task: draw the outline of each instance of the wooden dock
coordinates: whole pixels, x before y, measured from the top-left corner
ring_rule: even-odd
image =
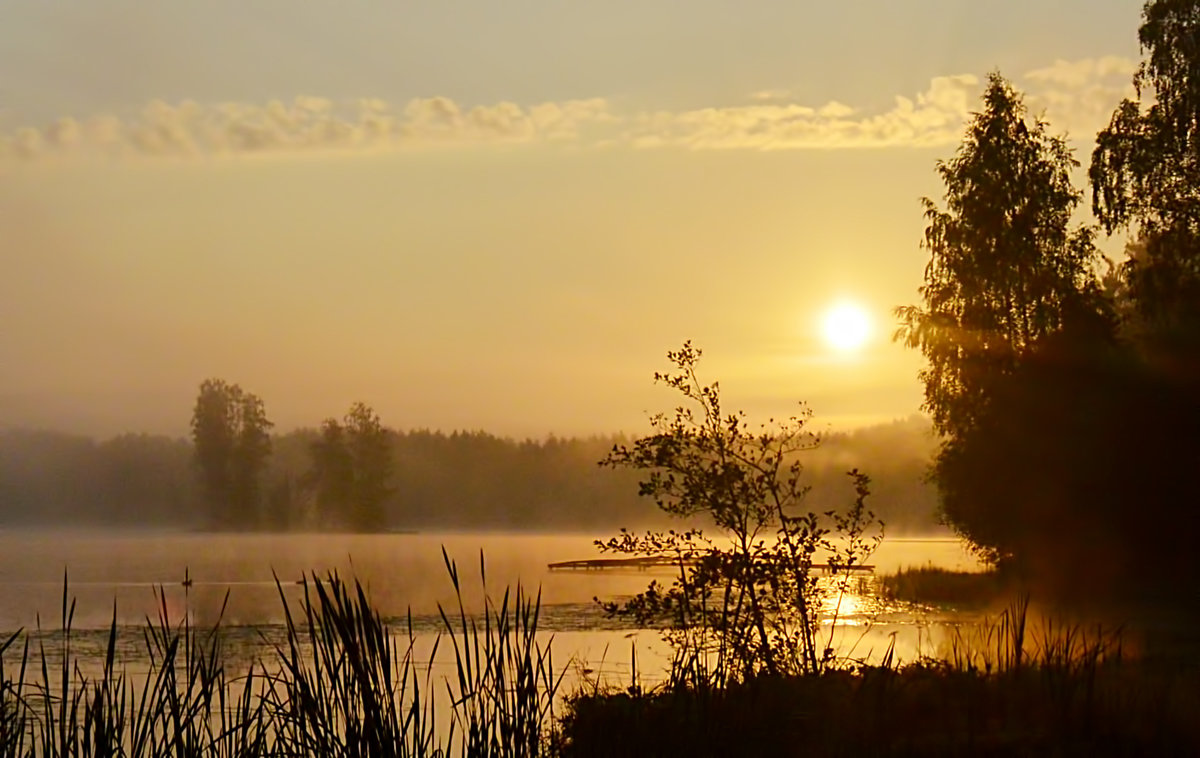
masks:
[[[625,569],[647,570],[653,568],[670,568],[678,566],[681,559],[665,557],[633,557],[635,558],[577,560],[549,563],[547,568],[551,571],[583,571]],[[686,565],[691,565],[695,563],[695,559],[682,559]]]
[[[645,557],[574,560],[548,563],[547,568],[551,571],[597,571],[629,569],[643,571],[652,569],[677,568],[681,561],[686,565],[694,565],[697,559],[682,559],[664,556],[650,556]],[[874,565],[864,565],[851,566],[849,571],[853,573],[874,573]],[[813,563],[812,569],[825,573],[833,573],[829,563]]]

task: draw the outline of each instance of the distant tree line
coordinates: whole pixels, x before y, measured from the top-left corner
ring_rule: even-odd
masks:
[[[323,422],[317,439],[307,442],[308,462],[300,471],[275,476],[265,493],[264,486],[274,444],[269,432],[273,425],[267,417],[263,400],[257,396],[219,378],[202,381],[191,422],[195,462],[209,528],[242,530],[260,528],[276,529],[299,525],[317,528],[372,532],[387,528],[386,503],[391,492],[390,480],[394,469],[391,433],[383,427],[378,415],[365,403],[354,403],[342,421],[330,417]]]
[[[508,439],[480,431],[397,431],[386,427],[366,405],[355,405],[343,419],[327,419],[320,428],[268,435],[268,455],[261,457],[263,438],[247,449],[258,467],[253,485],[244,482],[234,487],[237,506],[214,497],[214,485],[227,480],[204,472],[201,447],[186,439],[130,434],[99,441],[87,437],[50,431],[0,430],[0,526],[54,526],[274,530],[423,530],[450,529],[611,531],[617,528],[665,523],[665,517],[637,495],[636,472],[601,469],[597,464],[623,437],[610,435],[581,438]],[[889,534],[935,531],[936,492],[921,480],[935,442],[926,419],[916,417],[849,433],[825,435],[819,448],[805,454],[806,478],[814,484],[813,507],[844,503],[849,492],[844,473],[847,467],[870,467],[879,501],[875,509],[887,521]],[[245,470],[245,464],[212,464],[215,472]],[[238,438],[229,428],[219,438]]]
[[[261,486],[262,472],[271,453],[270,428],[274,425],[267,419],[264,402],[257,396],[219,379],[208,379],[201,384],[191,423],[197,468],[212,525],[231,528],[251,526],[262,520],[259,514],[262,499]]]
[[[83,436],[51,431],[9,429],[0,431],[0,523],[4,526],[100,526],[191,527],[199,524],[197,485],[192,466],[193,447],[187,440],[140,434],[126,434],[102,441]]]
[[[956,156],[936,166],[946,188],[943,206],[927,198],[925,247],[930,253],[920,305],[899,308],[899,337],[925,354],[925,405],[942,440],[933,468],[944,518],[993,561],[1063,593],[1154,592],[1155,577],[1195,575],[1194,543],[1200,524],[1198,465],[1200,461],[1200,243],[1200,48],[1200,1],[1152,0],[1145,5],[1139,39],[1146,57],[1134,78],[1138,98],[1122,102],[1097,138],[1088,173],[1097,227],[1073,222],[1085,194],[1071,184],[1071,172],[1079,165],[1062,138],[1051,135],[1044,120],[1028,117],[1020,94],[998,74],[993,74]],[[1093,242],[1100,232],[1129,234],[1126,261],[1106,264]]]

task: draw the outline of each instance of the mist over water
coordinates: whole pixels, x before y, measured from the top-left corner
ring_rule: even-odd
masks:
[[[308,487],[314,464],[315,431],[299,430],[273,437],[264,508],[243,513],[277,515],[256,525],[222,518],[208,508],[192,445],[185,441],[134,435],[99,441],[59,433],[0,430],[0,481],[7,493],[0,515],[8,528],[0,533],[0,631],[25,629],[52,637],[63,624],[65,578],[75,650],[102,659],[109,629],[116,621],[120,648],[136,668],[145,663],[141,635],[147,621],[189,622],[201,628],[220,625],[228,659],[247,663],[273,654],[272,643],[284,640],[285,600],[294,615],[302,608],[306,578],[336,575],[363,584],[373,608],[402,636],[410,624],[422,647],[443,631],[439,603],[454,615],[458,599],[441,550],[456,563],[468,613],[483,609],[484,587],[495,604],[519,583],[530,598],[540,596],[539,634],[553,636],[556,659],[607,670],[628,660],[635,645],[651,670],[653,659],[668,665],[671,652],[655,629],[640,629],[631,619],[609,617],[597,601],[625,600],[645,590],[651,580],[670,585],[672,570],[549,571],[548,563],[607,557],[594,546],[626,526],[632,531],[680,527],[637,494],[636,473],[595,466],[620,437],[515,441],[482,433],[390,432],[385,439],[396,465],[390,494],[382,503],[378,533],[354,532],[335,509],[323,518]],[[954,539],[911,540],[936,528],[932,490],[922,478],[932,438],[925,418],[913,417],[852,432],[823,435],[821,447],[804,452],[805,478],[814,485],[805,502],[815,512],[843,509],[854,495],[845,471],[857,467],[872,473],[871,505],[892,536],[871,560],[879,573],[929,564],[951,569],[978,566]],[[833,636],[860,636],[866,630],[881,651],[895,630],[915,652],[918,618],[864,596],[842,602]],[[215,522],[223,531],[202,531]]]
[[[480,554],[484,556],[488,589],[496,599],[519,581],[529,593],[540,592],[549,620],[568,627],[570,614],[554,613],[556,606],[594,606],[593,598],[628,596],[644,589],[650,578],[669,579],[670,573],[637,571],[549,571],[548,563],[601,557],[592,541],[608,535],[581,533],[543,534],[518,533],[325,534],[214,534],[11,531],[0,534],[0,629],[33,628],[40,617],[44,629],[58,625],[64,573],[76,605],[73,627],[77,629],[108,628],[115,600],[118,624],[137,625],[158,614],[156,591],[161,590],[169,612],[179,619],[186,609],[196,624],[216,623],[226,592],[230,595],[222,625],[274,624],[282,621],[279,587],[290,600],[302,598],[301,579],[335,570],[344,578],[362,581],[379,613],[387,617],[436,614],[436,603],[451,604],[455,597],[442,556],[442,547],[457,564],[468,604],[477,604],[480,597]],[[957,540],[939,538],[926,540],[885,540],[872,560],[878,573],[929,563],[952,569],[971,569],[978,565]],[[191,579],[190,589],[183,586],[185,576]]]
[[[495,604],[520,583],[530,597],[542,596],[538,636],[554,645],[557,666],[600,673],[619,683],[629,674],[631,650],[636,648],[643,674],[650,680],[670,662],[670,651],[655,630],[639,629],[626,619],[608,617],[595,600],[626,598],[645,589],[651,579],[670,583],[670,570],[548,570],[548,563],[602,557],[592,541],[605,535],[585,533],[241,534],[10,530],[0,534],[0,631],[24,629],[56,636],[61,626],[64,574],[67,579],[68,602],[75,602],[71,624],[75,652],[98,663],[103,659],[108,630],[115,616],[119,629],[118,651],[137,670],[144,655],[140,629],[164,608],[172,625],[187,620],[203,628],[220,622],[228,660],[247,664],[271,653],[271,645],[282,640],[284,617],[281,590],[296,615],[305,592],[300,580],[332,571],[363,583],[375,608],[401,634],[407,634],[410,611],[419,660],[432,653],[434,637],[444,630],[436,611],[439,602],[450,611],[458,603],[441,550],[457,563],[467,612],[476,613],[484,606],[479,556],[484,556],[487,593]],[[882,604],[868,596],[852,595],[843,600],[832,636],[847,655],[863,656],[882,652],[895,631],[898,657],[917,656],[931,618],[942,618]],[[927,564],[953,569],[975,569],[979,565],[958,540],[942,538],[886,539],[871,560],[877,574]]]

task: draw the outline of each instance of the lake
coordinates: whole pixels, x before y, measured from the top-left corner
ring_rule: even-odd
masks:
[[[120,652],[137,669],[141,626],[164,606],[172,621],[188,617],[197,625],[211,625],[220,618],[234,655],[248,660],[267,652],[282,632],[283,613],[280,592],[294,605],[303,597],[302,577],[334,571],[362,582],[379,614],[400,624],[411,614],[420,649],[429,649],[439,627],[436,605],[456,603],[442,555],[443,548],[458,566],[469,608],[478,609],[481,601],[480,554],[485,555],[487,592],[496,599],[519,582],[542,599],[540,630],[547,641],[552,637],[555,663],[618,680],[628,672],[631,650],[637,648],[640,669],[650,677],[665,666],[668,652],[655,631],[634,629],[624,620],[608,618],[593,600],[625,598],[645,588],[650,579],[670,580],[669,571],[549,571],[548,563],[601,557],[592,540],[611,535],[510,533],[304,534],[111,533],[56,531],[7,531],[0,534],[0,630],[56,630],[60,627],[64,574],[74,606],[75,653],[100,657],[113,616],[122,629]],[[945,625],[958,620],[955,615],[889,606],[868,595],[845,598],[836,625],[828,628],[839,654],[851,657],[877,657],[894,637],[897,655],[902,659],[933,652]],[[978,563],[956,539],[886,539],[871,560],[879,574],[927,564],[954,569],[978,569]]]

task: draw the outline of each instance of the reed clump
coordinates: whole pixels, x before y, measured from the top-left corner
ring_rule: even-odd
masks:
[[[173,622],[161,591],[158,617],[145,623],[140,670],[131,672],[117,653],[118,629],[115,609],[100,670],[73,647],[74,605],[64,578],[61,628],[52,634],[17,632],[0,644],[0,758],[35,756],[213,756],[512,756],[521,758],[546,754],[555,740],[554,703],[562,675],[553,668],[549,646],[536,638],[541,594],[529,596],[520,585],[496,602],[488,596],[482,554],[479,567],[486,600],[481,615],[466,610],[458,567],[442,552],[458,601],[454,609],[438,608],[443,627],[426,659],[418,660],[411,616],[405,628],[393,628],[372,608],[365,587],[332,574],[306,577],[298,608],[279,592],[286,628],[283,642],[272,645],[272,653],[233,673],[221,654],[222,627],[198,628],[187,618]],[[435,674],[433,660],[441,643],[452,647],[454,671],[445,677]]]
[[[991,605],[1010,589],[1010,582],[997,570],[968,572],[951,570],[928,565],[916,567],[906,567],[895,573],[879,576],[879,586],[882,593],[889,598],[920,605],[950,606],[958,608],[983,608]]]

